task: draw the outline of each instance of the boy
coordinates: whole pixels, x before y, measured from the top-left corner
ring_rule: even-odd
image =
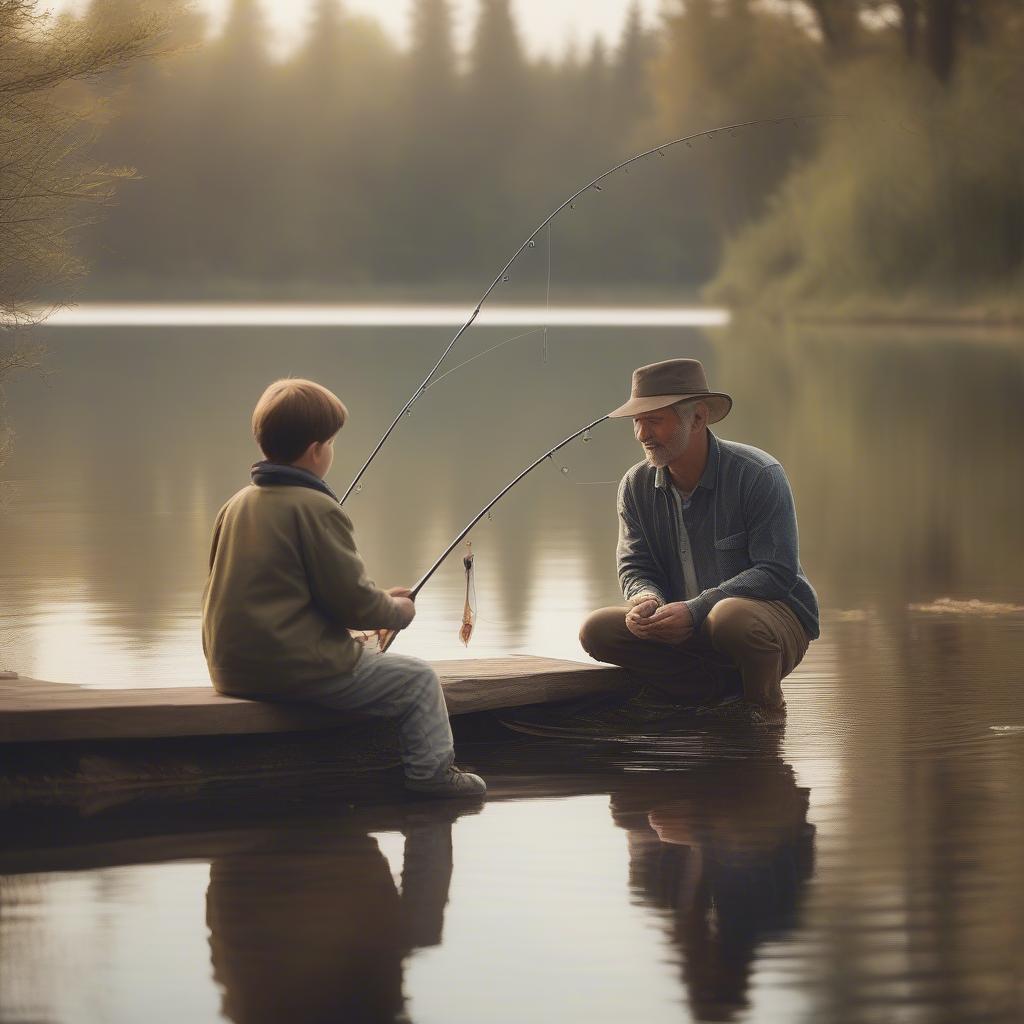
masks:
[[[479,796],[486,792],[484,780],[453,766],[453,740],[440,682],[429,664],[411,657],[365,651],[352,637],[348,629],[403,629],[412,622],[416,610],[408,589],[379,590],[368,578],[354,541],[352,523],[324,478],[333,463],[333,441],[349,415],[334,393],[307,379],[283,379],[268,386],[251,417],[254,436],[266,459],[252,466],[252,483],[233,496],[220,510],[215,523],[210,559],[210,573],[203,600],[203,644],[212,682],[220,694],[253,699],[296,700],[398,720],[407,789],[441,797]]]

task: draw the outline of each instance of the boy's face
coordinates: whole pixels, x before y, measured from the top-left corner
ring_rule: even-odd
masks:
[[[294,464],[301,465],[321,478],[325,477],[333,464],[335,436],[324,442],[315,442],[311,444],[302,458]]]
[[[334,436],[321,446],[321,456],[324,462],[323,469],[319,473],[320,477],[325,477],[327,473],[330,469],[333,463],[334,453]]]

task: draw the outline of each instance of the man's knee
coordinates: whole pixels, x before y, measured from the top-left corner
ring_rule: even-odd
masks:
[[[705,629],[713,647],[717,650],[736,658],[740,657],[747,651],[763,651],[766,646],[777,646],[776,637],[757,614],[756,601],[739,598],[725,598],[714,606],[709,613],[705,622]]]
[[[609,656],[616,647],[626,629],[625,624],[626,608],[611,607],[597,610],[591,613],[582,624],[579,633],[579,639],[584,651],[596,660],[603,661],[609,660]]]

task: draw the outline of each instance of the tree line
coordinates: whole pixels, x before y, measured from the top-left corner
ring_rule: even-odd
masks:
[[[557,284],[648,285],[731,302],[802,302],[961,289],[965,297],[1014,289],[1022,279],[1024,152],[1022,138],[1024,3],[1013,0],[677,0],[651,25],[630,5],[616,44],[570,45],[559,59],[532,58],[524,52],[510,0],[479,0],[469,49],[456,51],[449,0],[410,0],[411,45],[400,50],[373,19],[352,14],[340,0],[315,0],[304,40],[287,58],[277,61],[259,0],[232,0],[224,28],[212,38],[202,16],[181,0],[93,0],[79,17],[64,16],[52,31],[116,37],[152,9],[161,11],[172,57],[105,71],[78,82],[79,102],[94,105],[97,131],[89,151],[98,166],[135,168],[102,218],[79,233],[79,248],[92,267],[91,294],[183,297],[358,293],[361,288],[484,284],[535,224],[569,192],[615,162],[661,141],[725,124],[765,119],[763,126],[715,136],[618,175],[555,222],[550,237],[539,238],[534,280],[542,286],[548,246]],[[809,117],[840,112],[852,118]]]

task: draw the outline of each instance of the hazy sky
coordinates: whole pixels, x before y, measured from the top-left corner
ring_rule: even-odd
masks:
[[[573,36],[582,45],[588,45],[594,34],[599,34],[610,44],[617,40],[630,4],[629,0],[511,0],[525,45],[532,54],[559,55]],[[311,0],[261,0],[268,21],[278,33],[281,51],[287,50],[300,36],[309,16]],[[411,0],[344,0],[345,7],[352,12],[372,15],[403,45],[408,37],[408,14]],[[468,42],[478,0],[452,0],[458,42],[463,46]],[[216,29],[230,5],[231,0],[195,0],[197,8],[210,12]],[[86,6],[86,0],[42,0],[41,7],[56,11]],[[639,0],[648,23],[654,22],[664,0]]]

